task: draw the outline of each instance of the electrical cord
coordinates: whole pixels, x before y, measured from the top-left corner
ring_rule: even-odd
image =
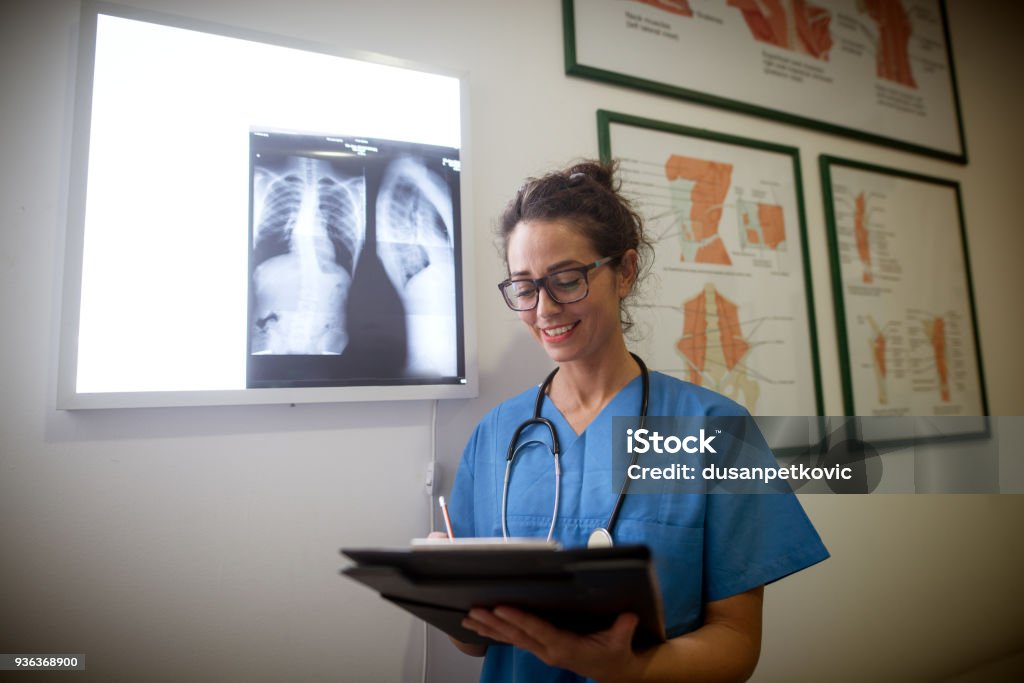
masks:
[[[434,500],[434,486],[437,476],[436,458],[437,450],[436,438],[437,434],[438,400],[434,399],[432,405],[429,470],[431,479],[428,488],[427,504],[428,508],[429,529],[431,533],[435,531]],[[422,622],[423,630],[422,682],[427,683],[428,678],[429,660],[428,656],[429,632],[427,621]]]

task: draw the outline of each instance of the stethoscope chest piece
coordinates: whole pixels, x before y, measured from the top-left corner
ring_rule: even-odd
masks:
[[[588,548],[607,548],[613,546],[613,540],[609,531],[602,527],[593,529],[588,538],[587,545]]]

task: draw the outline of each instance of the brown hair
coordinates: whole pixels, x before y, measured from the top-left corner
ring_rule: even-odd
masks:
[[[583,160],[565,169],[527,180],[508,204],[501,215],[498,231],[502,258],[508,268],[507,249],[511,234],[520,222],[561,220],[570,224],[588,238],[600,256],[619,255],[632,248],[638,252],[637,271],[637,282],[649,264],[651,244],[644,233],[642,218],[620,191],[621,183],[617,176],[618,164],[614,161]],[[634,325],[623,301],[620,305],[620,319],[624,332]],[[620,262],[616,260],[612,265],[617,268]]]

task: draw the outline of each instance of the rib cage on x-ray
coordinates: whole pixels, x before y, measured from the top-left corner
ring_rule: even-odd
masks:
[[[263,201],[262,217],[256,235],[255,260],[260,263],[272,257],[288,253],[290,249],[291,235],[297,213],[302,201],[303,191],[303,179],[293,173],[273,181]]]
[[[409,159],[402,159],[389,166],[381,187],[377,215],[378,221],[377,240],[384,259],[392,262],[398,287],[405,288],[410,279],[431,264],[426,247],[451,248],[450,234],[452,219],[451,199],[441,181],[426,168]]]
[[[453,375],[457,372],[455,310],[454,229],[452,194],[443,179],[418,159],[406,157],[393,160],[384,171],[376,201],[376,230],[377,252],[405,307],[409,342],[408,355],[408,371],[415,374]]]
[[[362,212],[363,196],[362,177],[340,177],[327,161],[303,157],[285,157],[283,173],[269,165],[254,169],[253,302],[251,353],[278,355],[318,355],[342,353],[348,340],[345,317],[345,304],[353,276],[355,260],[363,240]]]
[[[354,272],[355,259],[357,252],[357,238],[361,236],[362,215],[358,206],[362,205],[362,189],[360,180],[349,180],[345,185],[334,178],[326,176],[319,179],[319,206],[320,214],[325,223],[328,235],[335,247],[335,260],[350,273]]]
[[[267,360],[250,362],[251,381],[279,384],[362,377],[454,377],[460,372],[455,263],[457,175],[445,178],[440,157],[457,151],[432,151],[433,157],[405,153],[389,142],[390,151],[362,156],[340,153],[310,137],[281,134],[253,134],[252,167],[252,227],[250,356]],[[310,359],[341,355],[337,364],[325,365]]]

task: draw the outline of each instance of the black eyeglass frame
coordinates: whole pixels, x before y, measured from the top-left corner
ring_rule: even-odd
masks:
[[[618,254],[603,258],[584,266],[567,268],[552,272],[542,277],[534,279],[530,278],[510,278],[500,282],[497,286],[507,306],[512,310],[519,312],[534,310],[539,304],[540,299],[539,292],[542,287],[554,302],[565,305],[581,301],[589,295],[589,273],[593,270],[607,264],[616,259],[620,258],[623,254]],[[568,272],[581,272],[586,289],[582,296],[568,301],[561,300],[552,290],[549,286],[549,279]],[[526,308],[516,308],[510,301],[505,292],[510,285],[521,282],[528,282],[533,284],[538,292],[533,305]]]

